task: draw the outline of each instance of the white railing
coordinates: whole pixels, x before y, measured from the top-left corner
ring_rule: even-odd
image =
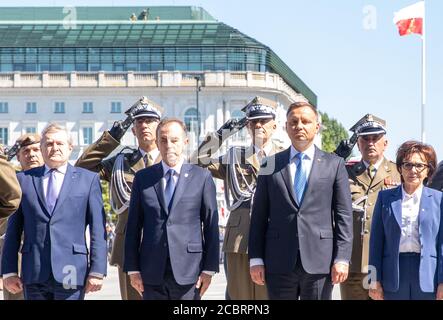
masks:
[[[221,71],[195,72],[180,72],[176,71],[172,72],[167,71],[151,72],[121,72],[117,73],[99,71],[101,72],[36,72],[24,73],[18,72],[0,73],[0,88],[18,88],[22,87],[27,88],[76,87],[142,87],[190,87],[196,85],[195,77],[200,76],[200,85],[204,87],[250,87],[264,88],[283,92],[289,97],[295,101],[300,100],[300,95],[283,80],[278,74],[261,72],[237,72]]]

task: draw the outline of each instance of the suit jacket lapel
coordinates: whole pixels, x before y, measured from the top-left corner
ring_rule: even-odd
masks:
[[[363,161],[361,161],[357,169],[358,171],[356,175],[357,180],[368,187],[371,185],[371,178],[368,174],[368,172],[366,166]]]
[[[419,213],[418,217],[419,221],[419,231],[425,219],[432,219],[432,217],[426,212],[432,212],[432,208],[430,208],[430,203],[431,205],[432,201],[429,201],[428,198],[432,197],[432,193],[428,192],[428,189],[424,186],[423,189],[420,201]],[[420,240],[422,244],[424,240],[422,237],[423,232],[419,232],[420,236]]]
[[[66,198],[70,194],[72,186],[75,184],[75,180],[77,175],[77,168],[73,167],[72,165],[68,164],[66,173],[63,182],[62,186],[55,205],[52,215],[54,215],[63,202]]]
[[[279,168],[281,168],[280,172],[282,176],[282,178],[290,196],[291,200],[296,207],[298,207],[298,204],[296,203],[292,180],[290,171],[289,167],[290,159],[290,148],[286,149],[288,150],[283,151],[281,157],[279,157],[280,161],[280,163],[276,164]]]
[[[254,146],[251,145],[245,152],[245,157],[246,157],[245,161],[253,166],[256,171],[257,172],[258,172],[260,168],[260,164],[258,160],[258,158],[254,151]]]
[[[192,166],[184,163],[182,166],[177,184],[175,188],[174,194],[172,199],[172,203],[170,207],[172,212],[175,206],[176,206],[179,201],[185,190],[189,180],[190,180],[190,175],[192,168]]]
[[[391,203],[391,207],[395,218],[401,230],[402,222],[402,218],[401,214],[402,208],[402,187],[400,186],[390,195],[394,198],[392,202]]]
[[[138,149],[138,155],[137,153],[136,159],[138,159],[130,168],[130,170],[133,172],[134,176],[136,172],[140,170],[145,168],[145,163],[140,151]]]
[[[44,209],[45,214],[50,218],[50,214],[46,204],[46,200],[44,192],[43,183],[43,181],[45,166],[41,166],[39,174],[32,177],[32,178],[34,186],[35,189],[39,199]]]
[[[160,162],[159,164],[155,164],[156,168],[155,173],[156,171],[156,176],[154,179],[159,181],[155,183],[154,188],[157,194],[158,200],[160,204],[163,208],[166,213],[168,213],[168,208],[166,204],[165,205],[164,193],[163,191],[165,187],[162,181],[163,181],[162,177],[164,176],[163,172],[163,168]]]
[[[379,183],[384,180],[387,175],[387,160],[385,159],[384,158],[378,169],[371,184],[371,185],[375,185]],[[366,171],[366,176],[367,174],[367,169]]]

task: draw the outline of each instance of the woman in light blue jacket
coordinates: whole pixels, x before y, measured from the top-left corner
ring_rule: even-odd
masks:
[[[371,298],[377,300],[420,300],[443,299],[443,220],[442,215],[443,209],[442,192],[431,189],[424,186],[424,181],[433,175],[436,165],[436,155],[433,147],[414,141],[407,141],[401,145],[397,152],[396,166],[401,174],[402,184],[397,188],[380,191],[373,215],[371,230],[369,260],[369,266],[371,283],[369,293]]]

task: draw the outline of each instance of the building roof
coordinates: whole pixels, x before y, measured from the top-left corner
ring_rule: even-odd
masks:
[[[0,48],[104,48],[153,47],[200,47],[257,48],[266,50],[266,64],[275,72],[281,75],[284,80],[296,91],[302,94],[316,107],[317,99],[315,94],[270,48],[236,29],[214,19],[207,11],[199,7],[77,7],[73,8],[65,7],[0,7]],[[145,9],[147,20],[142,17]],[[130,19],[133,14],[137,19]]]

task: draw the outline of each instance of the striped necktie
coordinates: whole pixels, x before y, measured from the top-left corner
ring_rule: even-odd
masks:
[[[303,160],[305,156],[306,155],[300,152],[295,156],[296,170],[294,180],[294,190],[297,201],[297,202],[300,206],[302,201],[306,185],[307,179],[306,169],[306,165],[303,164]]]

